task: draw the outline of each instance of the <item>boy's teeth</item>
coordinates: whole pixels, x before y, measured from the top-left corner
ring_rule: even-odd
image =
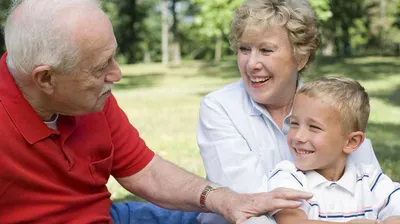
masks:
[[[314,153],[312,151],[300,150],[296,149],[296,152],[299,154],[309,154]]]

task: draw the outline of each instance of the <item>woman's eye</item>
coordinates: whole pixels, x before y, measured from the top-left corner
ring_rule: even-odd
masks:
[[[267,48],[263,48],[262,50],[261,48],[261,52],[264,54],[268,54],[274,52],[272,50]]]

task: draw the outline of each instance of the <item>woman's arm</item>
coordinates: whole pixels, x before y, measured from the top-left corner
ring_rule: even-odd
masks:
[[[267,177],[264,171],[258,155],[250,149],[249,145],[240,132],[234,122],[236,118],[232,118],[229,111],[219,102],[215,99],[207,96],[202,102],[200,108],[199,123],[197,131],[197,139],[201,154],[207,174],[207,178],[212,181],[227,186],[236,191],[249,193],[265,191]],[[242,109],[238,106],[238,110]]]

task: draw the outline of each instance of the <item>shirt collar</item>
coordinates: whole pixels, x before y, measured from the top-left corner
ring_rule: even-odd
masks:
[[[315,171],[307,171],[306,174],[310,189],[313,189],[324,183],[332,184],[336,184],[338,185],[349,192],[354,195],[357,181],[357,174],[355,165],[353,161],[349,158],[348,157],[347,161],[344,174],[343,175],[337,182],[333,182],[328,180],[320,174]]]
[[[0,64],[0,100],[3,105],[6,112],[18,130],[26,140],[31,144],[33,144],[53,134],[59,134],[59,131],[52,130],[47,127],[33,108],[29,103],[23,96],[8,69],[6,62],[7,52],[1,57]]]

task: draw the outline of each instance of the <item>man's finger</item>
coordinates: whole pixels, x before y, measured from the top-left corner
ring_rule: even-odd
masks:
[[[273,207],[269,210],[284,209],[294,209],[300,207],[302,203],[300,201],[296,201],[281,199],[275,199],[269,204]]]
[[[247,218],[243,217],[244,218],[241,218],[234,223],[236,224],[243,224],[246,220],[247,222]]]
[[[286,188],[279,188],[277,189],[276,190],[269,192],[274,194],[275,198],[285,199],[290,200],[303,199],[307,200],[313,197],[312,193],[302,191]]]

